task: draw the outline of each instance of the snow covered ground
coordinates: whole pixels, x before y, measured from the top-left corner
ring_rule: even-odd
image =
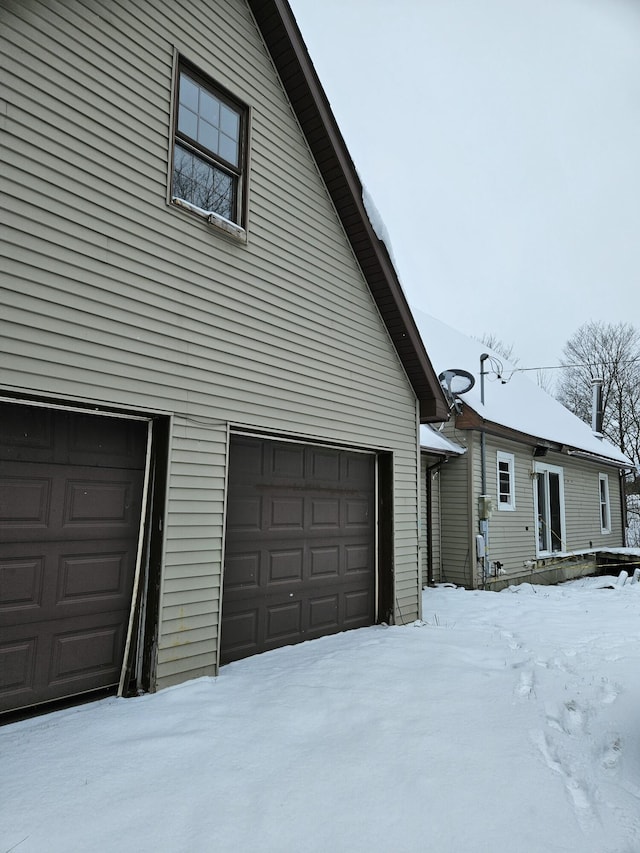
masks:
[[[521,586],[499,593],[443,588],[424,591],[424,623],[403,627],[373,627],[299,645],[226,666],[218,679],[204,679],[133,700],[110,699],[0,728],[0,853],[34,853],[256,851],[290,853],[415,853],[638,853],[640,849],[640,584],[597,578],[555,587]]]

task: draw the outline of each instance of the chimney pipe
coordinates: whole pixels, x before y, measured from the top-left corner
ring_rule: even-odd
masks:
[[[602,437],[603,417],[603,380],[600,378],[592,378],[592,432],[598,437]]]

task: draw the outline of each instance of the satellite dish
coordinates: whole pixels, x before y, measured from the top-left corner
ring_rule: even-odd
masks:
[[[462,369],[451,369],[443,371],[439,374],[438,378],[443,388],[452,401],[461,394],[465,393],[472,389],[475,384],[475,377],[469,372]]]

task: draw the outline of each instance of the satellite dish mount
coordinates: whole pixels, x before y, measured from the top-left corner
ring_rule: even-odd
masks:
[[[458,396],[471,390],[475,384],[475,377],[469,372],[462,369],[450,369],[444,371],[439,374],[438,378],[449,403],[450,409],[455,409],[456,413],[460,414],[463,406]]]

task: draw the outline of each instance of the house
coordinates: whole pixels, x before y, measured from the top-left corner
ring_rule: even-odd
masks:
[[[0,39],[4,83],[0,111],[4,230],[2,279],[0,406],[0,708],[12,711],[101,691],[153,690],[218,671],[220,665],[264,650],[380,621],[410,621],[420,614],[418,425],[444,419],[448,407],[383,243],[366,215],[359,180],[286,0],[197,0],[179,8],[166,0],[113,4],[106,0],[0,4]]]
[[[632,464],[626,456],[529,379],[483,345],[420,311],[413,311],[436,371],[465,371],[475,377],[475,385],[465,393],[451,395],[452,412],[440,435],[458,446],[449,449],[446,464],[433,465],[433,428],[422,426],[422,470],[424,506],[435,515],[430,536],[438,543],[429,549],[426,524],[421,530],[422,553],[440,553],[432,575],[426,577],[423,558],[423,580],[446,581],[472,588],[496,589],[519,582],[553,583],[596,571],[596,553],[625,546],[625,525],[623,477]],[[429,491],[436,494],[438,503],[429,507]]]

